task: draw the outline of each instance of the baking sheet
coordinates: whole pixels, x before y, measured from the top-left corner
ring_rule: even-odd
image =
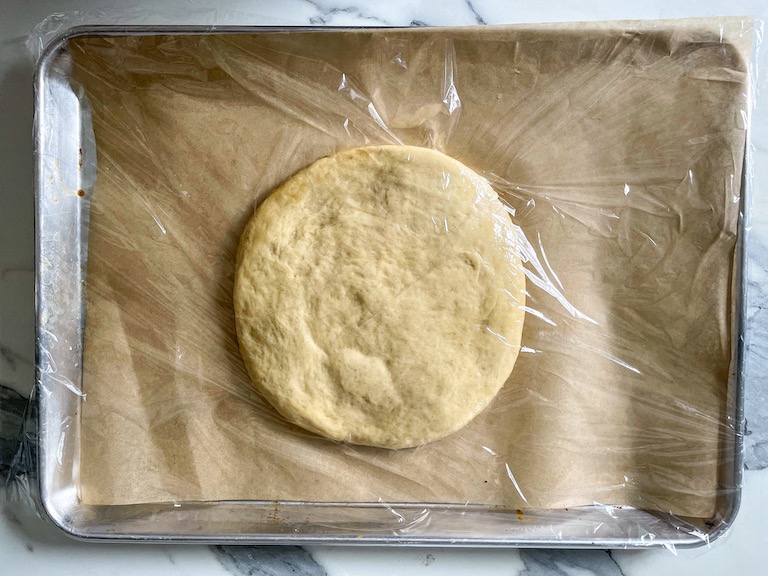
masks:
[[[515,508],[564,507],[603,501],[706,518],[714,509],[732,346],[732,284],[746,109],[746,58],[751,34],[732,19],[724,29],[701,21],[650,26],[626,24],[451,30],[372,31],[230,36],[79,39],[72,43],[77,75],[93,109],[99,172],[96,187],[82,198],[90,209],[80,495],[87,504],[226,499],[477,503]],[[529,314],[523,342],[527,350],[501,394],[487,411],[456,436],[415,450],[392,452],[333,444],[288,426],[251,390],[236,349],[231,304],[232,261],[238,236],[254,205],[279,182],[318,157],[352,145],[398,142],[435,146],[488,176],[517,212],[516,220],[537,248],[569,300],[586,318],[575,317],[555,298],[531,288],[532,306],[556,326]]]

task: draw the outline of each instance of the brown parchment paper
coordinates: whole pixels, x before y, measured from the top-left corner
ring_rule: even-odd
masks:
[[[238,35],[84,38],[71,41],[76,78],[92,108],[98,159],[98,181],[82,200],[90,210],[80,492],[86,504],[228,499],[477,503],[515,508],[563,507],[602,502],[704,517],[714,512],[733,338],[732,288],[745,132],[751,22],[729,19],[647,23],[620,23],[451,29],[370,30]],[[530,279],[523,352],[510,379],[489,408],[463,430],[443,440],[412,450],[391,451],[332,443],[287,424],[250,386],[237,347],[232,307],[233,262],[239,234],[258,203],[280,182],[321,156],[352,146],[397,142],[436,147],[488,177],[511,208],[539,260],[526,265],[532,276],[548,279],[549,292]]]

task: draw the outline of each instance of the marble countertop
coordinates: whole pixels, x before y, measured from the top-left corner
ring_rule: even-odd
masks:
[[[738,573],[747,576],[765,573],[764,557],[768,542],[768,381],[764,376],[768,370],[768,128],[768,80],[761,69],[758,102],[753,119],[754,189],[751,234],[747,265],[748,303],[746,386],[746,465],[741,511],[729,534],[711,547],[687,551],[623,551],[384,549],[312,547],[225,547],[156,545],[144,546],[78,543],[38,519],[31,509],[20,503],[0,501],[0,573],[152,575],[200,574],[207,575],[322,575],[436,574],[599,575],[697,575]],[[496,0],[388,0],[262,0],[134,2],[129,10],[122,0],[0,0],[0,159],[3,185],[0,189],[0,478],[4,477],[15,447],[16,437],[33,379],[34,339],[32,152],[32,61],[24,44],[32,27],[52,12],[101,9],[101,19],[117,8],[115,21],[145,21],[153,9],[163,22],[176,13],[183,13],[184,23],[232,23],[308,25],[463,25],[526,22],[653,18],[742,14],[768,18],[765,0],[683,1],[650,0],[622,3],[606,0],[587,3],[547,0],[523,4]]]

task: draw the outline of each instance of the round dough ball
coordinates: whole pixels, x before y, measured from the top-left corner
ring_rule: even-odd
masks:
[[[461,428],[489,404],[509,376],[518,355],[524,316],[524,275],[516,245],[516,232],[509,216],[488,182],[459,162],[435,150],[406,146],[383,146],[352,149],[319,160],[284,183],[261,204],[244,231],[238,251],[234,295],[237,330],[243,358],[255,386],[288,421],[333,440],[390,448],[412,447],[439,439]]]

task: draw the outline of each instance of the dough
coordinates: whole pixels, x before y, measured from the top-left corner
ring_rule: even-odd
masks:
[[[484,179],[454,159],[431,149],[406,146],[382,146],[351,149],[319,160],[284,183],[263,202],[246,227],[238,249],[234,299],[238,336],[243,358],[254,384],[286,419],[306,429],[335,440],[389,448],[411,447],[433,441],[460,429],[489,404],[509,376],[518,355],[524,316],[524,276],[516,246],[516,230],[496,193]]]

